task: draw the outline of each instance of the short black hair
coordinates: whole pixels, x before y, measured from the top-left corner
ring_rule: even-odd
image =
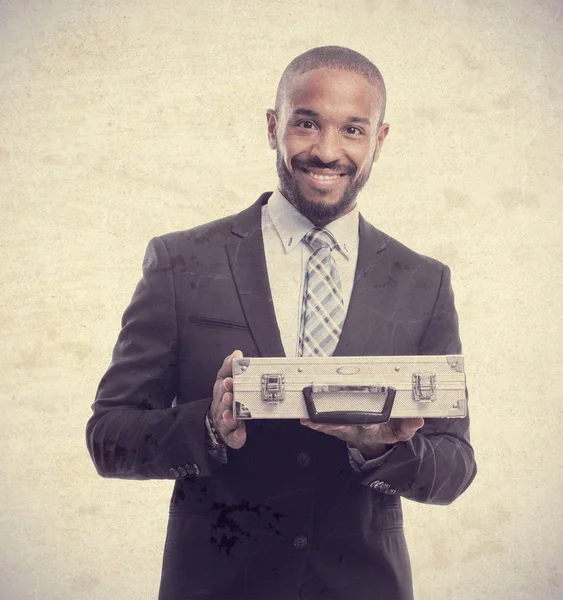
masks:
[[[301,54],[292,60],[283,72],[277,89],[275,109],[279,113],[283,99],[289,84],[295,75],[300,75],[312,70],[323,68],[344,70],[356,73],[364,77],[369,83],[377,88],[380,96],[379,109],[379,126],[383,122],[386,105],[386,91],[384,81],[380,71],[371,61],[361,54],[349,48],[337,46],[324,46],[311,49]]]

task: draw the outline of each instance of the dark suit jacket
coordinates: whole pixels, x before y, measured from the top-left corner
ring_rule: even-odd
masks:
[[[357,473],[349,466],[346,443],[334,437],[305,428],[296,420],[247,421],[247,443],[239,450],[228,450],[228,465],[223,465],[206,453],[204,416],[210,403],[217,371],[224,358],[237,348],[247,356],[284,356],[269,288],[261,229],[261,207],[271,194],[266,193],[242,213],[189,230],[151,239],[143,264],[143,276],[125,313],[111,364],[100,383],[87,430],[87,444],[98,473],[105,477],[176,480],[171,501],[160,594],[161,600],[376,600],[404,600],[412,598],[410,565],[402,524],[401,496],[422,503],[449,504],[467,488],[477,472],[469,439],[469,419],[427,419],[423,428],[408,442],[396,444],[385,463],[371,472]],[[348,313],[335,356],[442,354],[461,353],[449,268],[436,261],[415,253],[360,219],[360,242],[356,276]],[[391,496],[368,485],[378,479],[397,491]],[[173,476],[184,465],[199,467],[199,475]]]

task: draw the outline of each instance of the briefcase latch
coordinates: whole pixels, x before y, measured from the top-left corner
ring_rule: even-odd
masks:
[[[271,404],[277,404],[285,398],[285,379],[283,374],[263,374],[261,378],[262,400]]]
[[[423,403],[428,403],[436,399],[436,377],[435,373],[413,373],[412,378],[413,400]]]

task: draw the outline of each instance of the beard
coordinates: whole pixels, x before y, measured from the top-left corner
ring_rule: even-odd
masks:
[[[325,203],[311,200],[303,194],[295,178],[286,166],[279,148],[276,148],[276,164],[280,185],[280,190],[286,199],[302,214],[316,226],[323,226],[336,219],[344,213],[349,207],[353,206],[359,193],[369,178],[374,161],[370,161],[370,169],[366,175],[349,184],[339,201],[333,204]],[[302,160],[295,157],[290,162],[294,171],[300,168],[327,168],[346,173],[352,179],[357,170],[355,164],[343,169],[337,162],[325,164],[318,159]],[[329,190],[318,191],[322,194],[328,194]]]

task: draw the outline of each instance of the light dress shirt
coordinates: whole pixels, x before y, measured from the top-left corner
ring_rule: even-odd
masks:
[[[304,289],[307,273],[307,266],[312,249],[302,238],[315,226],[294,207],[277,189],[262,208],[262,230],[267,269],[272,299],[283,348],[287,357],[296,357],[298,352]],[[345,313],[347,312],[353,287],[359,244],[359,210],[357,205],[348,213],[324,226],[333,236],[337,243],[332,252],[332,258],[338,271],[342,286],[342,295]],[[380,465],[386,458],[391,449],[383,455],[366,461],[359,450],[347,444],[351,467],[358,471],[367,471]],[[226,462],[226,446],[211,453],[222,462]]]

